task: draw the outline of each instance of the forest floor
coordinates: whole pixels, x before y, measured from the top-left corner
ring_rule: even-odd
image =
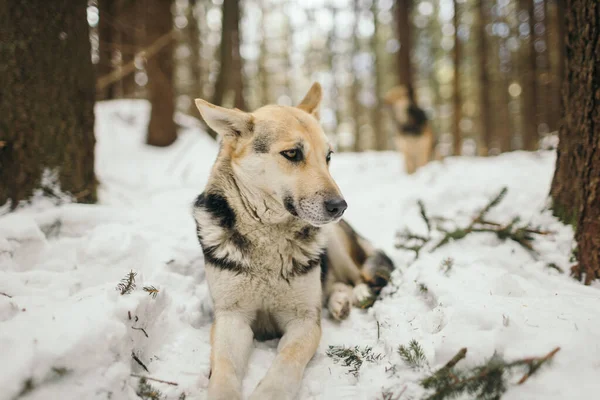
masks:
[[[317,354],[307,367],[299,399],[418,399],[430,394],[419,383],[424,376],[446,364],[463,346],[469,349],[461,365],[467,367],[482,363],[496,353],[508,360],[544,355],[559,346],[552,363],[518,386],[519,375],[508,377],[508,389],[503,399],[592,399],[600,392],[600,285],[585,286],[570,278],[573,231],[550,215],[547,198],[555,161],[554,151],[515,152],[489,158],[461,157],[432,163],[412,176],[404,175],[401,157],[394,153],[334,154],[331,169],[349,204],[346,219],[363,235],[388,252],[397,266],[391,283],[371,309],[354,309],[347,321],[333,323],[324,312],[323,335]],[[97,104],[97,170],[100,201],[98,205],[68,204],[59,193],[52,199],[39,197],[32,205],[0,217],[0,399],[138,399],[140,374],[177,384],[148,381],[169,399],[205,399],[208,380],[210,308],[201,251],[196,238],[190,204],[203,189],[218,147],[191,117],[177,116],[183,130],[176,144],[163,150],[143,145],[149,106],[144,101],[119,101]],[[476,232],[433,249],[445,234],[435,229],[429,234],[418,204],[420,199],[430,220],[446,226],[467,226],[503,187],[509,188],[505,197],[484,217],[505,227],[516,217],[545,234],[532,234],[531,249],[490,232]],[[244,385],[245,396],[251,393],[275,357],[277,341],[255,343]],[[327,355],[329,346],[372,348],[372,352],[355,371]],[[403,361],[396,349],[414,339],[421,345],[426,361],[423,368],[413,369]],[[397,232],[407,230],[432,239],[419,252],[395,248]],[[133,270],[136,288],[124,296],[116,287]],[[159,290],[154,296],[142,288]]]

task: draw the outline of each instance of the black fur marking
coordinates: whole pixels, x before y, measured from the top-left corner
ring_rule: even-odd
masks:
[[[206,246],[202,245],[205,263],[208,263],[216,267],[221,269],[228,270],[237,274],[244,273],[247,269],[244,265],[226,258],[217,257],[215,253],[216,253],[217,248],[213,246]],[[202,244],[202,238],[199,235],[199,239]]]
[[[231,235],[229,239],[234,246],[236,247],[241,251],[247,250],[250,246],[250,244],[249,240],[236,230],[232,230]]]
[[[428,120],[427,116],[423,110],[417,106],[411,103],[408,108],[408,123],[398,126],[401,133],[406,135],[413,136],[421,136],[424,132],[424,127]]]
[[[261,154],[268,153],[270,148],[271,143],[271,139],[267,136],[259,136],[254,140],[253,144],[253,148],[255,152]]]
[[[292,276],[299,276],[304,275],[308,273],[320,265],[321,261],[321,254],[315,258],[309,260],[305,263],[300,263],[295,259],[292,260]]]
[[[315,238],[318,232],[319,232],[319,228],[311,226],[307,226],[295,233],[295,238],[301,241],[306,242],[312,242]]]
[[[295,207],[294,208],[293,199],[291,196],[286,196],[284,199],[284,205],[287,211],[291,214],[296,217],[298,216],[298,214]]]
[[[326,279],[329,268],[329,263],[328,256],[326,248],[320,256],[321,274],[321,282],[324,283]]]
[[[203,208],[215,218],[220,226],[224,228],[231,229],[235,226],[236,218],[235,213],[225,198],[220,195],[212,193],[205,194],[203,193],[198,198],[195,205]]]

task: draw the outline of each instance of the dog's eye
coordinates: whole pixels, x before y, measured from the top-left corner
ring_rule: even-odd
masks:
[[[282,151],[280,154],[284,157],[290,161],[294,162],[298,162],[302,160],[302,154],[301,150],[297,149],[289,149],[291,150]]]
[[[330,161],[331,160],[331,156],[333,152],[334,151],[329,151],[326,157],[326,161],[328,165]]]

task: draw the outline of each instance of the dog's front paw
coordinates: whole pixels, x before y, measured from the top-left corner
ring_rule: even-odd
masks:
[[[351,308],[351,303],[350,298],[346,292],[336,292],[331,295],[328,304],[328,308],[333,318],[337,320],[342,320],[346,319],[349,315]]]
[[[294,398],[293,394],[292,394],[280,387],[277,387],[264,384],[259,384],[259,385],[252,394],[249,398],[249,400],[293,400]]]
[[[373,296],[373,294],[371,290],[367,284],[363,283],[356,285],[353,289],[353,305],[358,306]]]
[[[235,385],[225,384],[217,384],[210,382],[209,384],[207,400],[241,400],[242,396],[240,391]]]

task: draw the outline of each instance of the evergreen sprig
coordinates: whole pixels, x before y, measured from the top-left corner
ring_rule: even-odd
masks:
[[[122,295],[129,294],[134,290],[136,286],[135,282],[135,278],[137,275],[137,273],[131,270],[126,276],[127,277],[123,278],[116,288],[120,293]]]
[[[160,290],[153,286],[146,286],[142,288],[145,291],[154,299],[155,299],[160,291]]]
[[[355,376],[358,376],[360,368],[365,361],[372,363],[382,359],[384,355],[377,353],[373,353],[372,348],[368,346],[361,348],[358,345],[353,348],[348,348],[344,346],[330,346],[326,354],[333,359],[337,363],[341,362],[344,367],[349,367],[348,373],[350,373]]]
[[[509,378],[517,372],[524,373],[517,384],[522,384],[545,364],[549,362],[561,348],[556,348],[546,355],[541,357],[534,357],[521,359],[510,362],[505,361],[499,355],[495,354],[485,363],[469,369],[459,369],[455,365],[466,356],[467,349],[463,348],[443,367],[421,381],[421,386],[431,391],[424,399],[429,400],[442,400],[454,398],[461,395],[466,394],[478,399],[489,400],[498,400],[507,390],[510,383]]]
[[[153,387],[153,386],[149,384],[146,378],[143,377],[139,379],[137,390],[136,389],[136,393],[141,399],[148,400],[161,400],[165,398],[161,392]]]
[[[428,362],[423,349],[417,341],[413,339],[410,341],[408,346],[400,345],[398,349],[398,352],[404,363],[408,365],[412,369],[416,370],[421,368],[427,365],[428,367]]]

